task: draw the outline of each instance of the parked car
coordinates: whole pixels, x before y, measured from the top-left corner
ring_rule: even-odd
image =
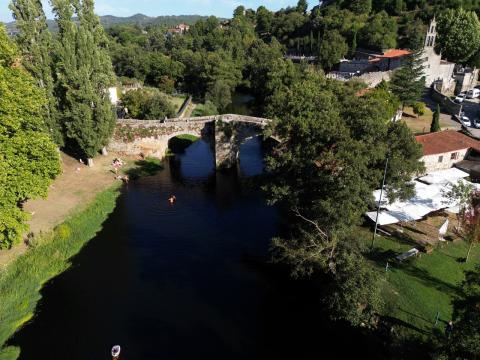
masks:
[[[454,102],[458,103],[462,103],[464,100],[466,96],[466,93],[464,92],[459,93],[456,97],[455,96]]]
[[[475,88],[468,91],[466,97],[470,99],[477,98],[480,96],[480,89]]]
[[[469,118],[462,113],[463,114],[458,115],[455,115],[454,118],[458,121],[464,126],[467,127],[471,127],[472,125],[472,124]]]
[[[473,121],[472,125],[474,126],[472,127],[479,129],[480,127],[480,118],[475,118]]]

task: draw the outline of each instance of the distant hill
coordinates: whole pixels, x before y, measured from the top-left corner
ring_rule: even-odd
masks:
[[[102,25],[107,28],[115,25],[126,24],[134,24],[143,27],[150,25],[162,24],[168,26],[168,27],[177,25],[181,23],[185,23],[191,25],[199,20],[208,18],[206,16],[194,15],[165,16],[151,17],[141,14],[136,14],[129,17],[120,17],[109,15],[99,17]],[[10,33],[16,33],[15,21],[6,24],[7,30]],[[54,20],[47,20],[49,28],[54,31],[55,31],[57,27]]]

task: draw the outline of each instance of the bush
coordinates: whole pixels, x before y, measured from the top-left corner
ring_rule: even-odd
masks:
[[[128,109],[128,117],[143,120],[143,119],[152,120],[174,117],[176,112],[174,106],[170,102],[166,95],[153,88],[141,88],[143,89],[131,90],[122,96],[122,103],[124,107]]]
[[[62,225],[57,226],[54,231],[55,231],[55,236],[60,239],[63,240],[64,240],[70,237],[71,235],[71,229],[68,225],[64,224],[60,224]]]

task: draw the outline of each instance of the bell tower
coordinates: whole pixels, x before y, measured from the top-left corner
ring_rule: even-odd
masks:
[[[436,45],[435,44],[437,33],[436,28],[437,26],[435,16],[430,23],[428,28],[427,33],[425,40],[424,48],[432,48]]]

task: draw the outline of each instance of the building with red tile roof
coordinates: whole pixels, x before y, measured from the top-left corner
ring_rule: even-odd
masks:
[[[450,168],[459,162],[464,160],[473,152],[480,152],[480,141],[474,139],[460,132],[452,130],[443,131],[416,136],[416,141],[422,145],[423,151],[422,161],[424,162],[426,168],[426,172],[436,171]]]

